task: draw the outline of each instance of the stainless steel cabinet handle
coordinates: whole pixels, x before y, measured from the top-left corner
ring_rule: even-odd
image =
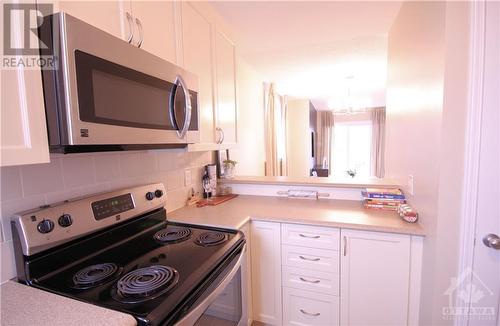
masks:
[[[127,38],[127,42],[130,43],[132,42],[133,36],[133,30],[134,32],[133,25],[133,20],[131,14],[128,12],[126,12],[126,16],[129,26],[129,37]]]
[[[299,258],[303,260],[310,261],[320,261],[320,258],[308,258],[301,255],[299,255]]]
[[[300,280],[304,282],[316,284],[320,283],[320,280],[308,280],[302,277],[299,277]]]
[[[302,234],[299,234],[300,237],[306,238],[317,239],[321,237],[318,235],[314,236],[310,236]]]
[[[483,239],[483,244],[484,244],[488,247],[492,248],[493,249],[500,250],[500,238],[498,235],[494,234],[487,234]]]
[[[221,133],[221,137],[220,144],[222,144],[224,140],[225,136],[224,132],[222,128],[219,128]]]
[[[313,316],[315,317],[320,316],[320,313],[310,313],[302,309],[300,309],[300,312],[306,315]]]
[[[222,142],[221,138],[222,140],[222,137],[221,128],[217,127],[216,128],[217,136],[216,140],[216,144],[221,144]]]
[[[347,252],[347,239],[345,235],[343,238],[344,246],[343,251],[343,255],[346,256]]]
[[[138,48],[140,48],[143,42],[143,29],[141,21],[137,18],[136,17],[135,21],[138,27],[139,34],[139,38],[140,38],[136,45],[137,45]]]

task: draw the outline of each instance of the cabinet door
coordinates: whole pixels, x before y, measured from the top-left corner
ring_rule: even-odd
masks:
[[[0,125],[1,131],[0,135],[1,139],[1,166],[41,163],[49,163],[49,149],[48,145],[44,103],[42,87],[41,73],[40,69],[19,67],[21,68],[1,69],[1,121]],[[19,30],[11,30],[15,44],[22,44],[19,38],[24,34],[21,24],[12,24]],[[0,33],[4,33],[2,28]]]
[[[217,90],[217,105],[216,109],[217,125],[222,131],[223,135],[223,144],[236,144],[237,140],[236,99],[235,66],[235,48],[233,43],[223,34],[217,31],[215,36],[216,48],[216,68]]]
[[[135,31],[134,40],[135,45],[140,39],[139,23],[142,27],[142,41],[141,48],[172,63],[176,63],[176,49],[175,26],[174,5],[174,1],[132,1],[131,5]],[[136,21],[138,18],[139,22]]]
[[[282,319],[281,273],[280,223],[264,222],[251,222],[251,267],[252,279],[253,319],[262,322],[274,325],[282,325]]]
[[[209,21],[204,17],[190,4],[186,2],[182,2],[182,24],[184,68],[198,76],[199,80],[199,92],[198,101],[200,116],[200,143],[215,144],[213,100],[213,71],[212,58],[212,27]]]
[[[129,2],[117,0],[115,1],[54,1],[56,11],[63,11],[98,28],[107,32],[115,36],[126,40],[130,34],[130,28],[124,12],[128,10]]]
[[[361,231],[349,230],[342,229],[341,234],[342,238],[341,259],[341,325],[407,325],[407,319],[409,288],[410,258],[410,236],[406,235]]]

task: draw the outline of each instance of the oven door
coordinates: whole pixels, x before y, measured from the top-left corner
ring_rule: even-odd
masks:
[[[62,71],[58,74],[57,91],[63,95],[60,101],[60,119],[65,126],[67,138],[62,141],[62,145],[168,144],[179,144],[194,143],[199,141],[197,102],[198,82],[197,77],[177,66],[66,14],[55,17],[55,24],[61,28],[60,54]]]
[[[176,326],[191,326],[230,325],[239,326],[246,325],[248,320],[246,302],[244,295],[246,291],[244,289],[245,283],[244,279],[245,275],[245,266],[244,262],[246,258],[246,244],[242,250],[239,256],[232,261],[225,270],[212,283],[194,304],[187,314],[180,320],[175,323]]]

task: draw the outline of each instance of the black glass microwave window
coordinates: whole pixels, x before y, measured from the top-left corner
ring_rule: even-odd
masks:
[[[151,76],[77,50],[75,56],[80,120],[88,122],[140,128],[171,130],[179,130],[170,116],[170,109],[171,93],[175,86],[173,83]],[[195,119],[191,118],[192,124],[189,129],[197,128],[197,117],[194,113]],[[184,111],[183,103],[176,103],[176,111]],[[191,96],[196,104],[196,92],[191,92]]]

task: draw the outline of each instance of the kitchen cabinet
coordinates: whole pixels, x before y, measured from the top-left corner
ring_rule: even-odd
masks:
[[[317,326],[331,326],[338,325],[339,321],[338,314],[339,299],[338,296],[333,296],[312,292],[290,288],[283,288],[283,325]]]
[[[411,237],[406,235],[342,229],[341,234],[342,239],[341,244],[341,325],[407,325],[408,318],[410,279],[410,251]]]
[[[219,133],[218,138],[219,142],[224,145],[237,144],[236,105],[235,58],[235,45],[223,33],[217,30],[215,34],[215,40],[217,93],[216,117],[217,129]]]
[[[53,1],[55,12],[62,11],[66,13],[90,24],[115,36],[126,40],[130,34],[130,27],[125,15],[125,10],[129,5],[128,1],[101,1],[97,2],[93,1]]]
[[[253,314],[253,320],[275,325],[282,325],[281,268],[281,232],[280,223],[252,221],[251,226],[251,259]]]
[[[2,69],[1,76],[1,132],[1,136],[1,156],[0,165],[5,166],[26,164],[45,163],[50,161],[47,134],[44,101],[42,87],[41,73],[40,69],[19,67],[10,69]],[[25,34],[20,25],[16,26],[12,25],[19,30],[11,30],[13,37],[20,37]],[[14,38],[14,42],[20,41]]]
[[[198,97],[200,129],[200,143],[195,147],[203,147],[203,145],[215,145],[214,106],[214,90],[213,86],[214,82],[213,59],[212,26],[210,22],[189,3],[182,2],[182,27],[183,49],[183,56],[184,68],[198,76],[199,80],[199,92]]]
[[[141,41],[141,48],[172,63],[177,63],[176,56],[176,43],[175,20],[175,2],[171,1],[130,1],[130,11],[134,21],[134,45]]]
[[[129,38],[131,43],[144,49],[170,62],[176,63],[176,43],[174,6],[176,2],[166,1],[104,1],[100,2],[88,1],[59,1],[55,3],[55,10],[63,11],[128,42]]]
[[[252,221],[251,235],[252,245],[252,276],[254,320],[274,325],[398,325],[418,325],[422,252],[423,238],[418,236],[297,224],[262,222]],[[280,320],[280,312],[278,304],[282,304],[282,315]]]

